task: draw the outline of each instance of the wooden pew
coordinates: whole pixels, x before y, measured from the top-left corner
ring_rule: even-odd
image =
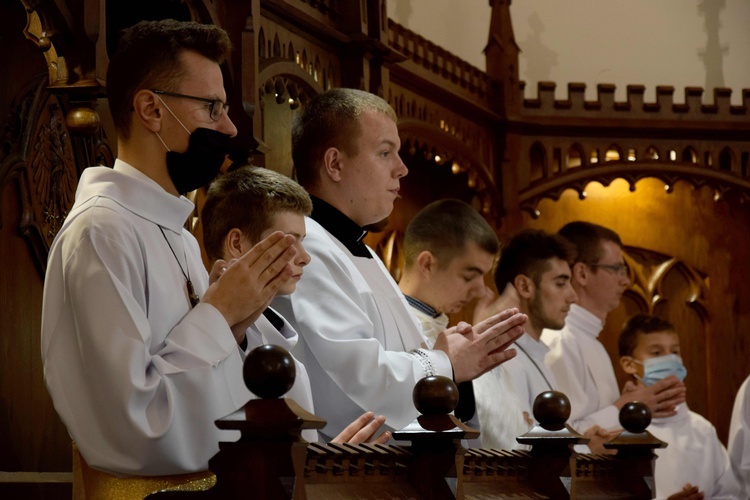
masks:
[[[461,440],[476,438],[479,433],[457,420],[451,413],[459,398],[455,383],[444,377],[427,377],[414,386],[414,403],[421,415],[407,427],[392,435],[400,443],[391,445],[308,443],[300,438],[301,429],[322,428],[326,423],[302,409],[292,401],[280,398],[291,385],[293,377],[283,371],[293,363],[279,360],[289,355],[277,347],[263,346],[258,355],[249,356],[248,361],[257,363],[254,367],[245,369],[245,380],[251,390],[265,398],[248,402],[243,410],[218,421],[218,427],[239,430],[242,435],[238,442],[220,444],[220,451],[208,464],[217,477],[216,486],[205,492],[162,492],[149,495],[148,499],[224,499],[245,498],[262,499],[397,498],[426,499],[548,498],[552,499],[653,498],[653,449],[665,444],[643,431],[651,421],[649,411],[641,402],[625,405],[619,419],[626,430],[606,447],[617,450],[617,455],[580,455],[572,447],[588,441],[565,424],[570,414],[570,403],[564,394],[552,391],[538,395],[533,410],[538,426],[518,438],[518,442],[532,446],[529,451],[512,450],[466,449]]]

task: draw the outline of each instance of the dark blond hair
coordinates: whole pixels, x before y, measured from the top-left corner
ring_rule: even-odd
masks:
[[[587,264],[595,264],[599,262],[603,256],[604,251],[602,244],[606,241],[610,241],[622,248],[622,243],[618,234],[612,230],[603,226],[583,221],[576,221],[567,224],[558,231],[558,234],[562,236],[572,243],[576,248],[577,254],[575,262],[581,262]],[[595,273],[597,268],[592,268]]]
[[[351,156],[357,155],[357,142],[362,133],[359,118],[364,111],[377,111],[389,116],[395,123],[397,119],[395,112],[386,101],[376,95],[360,90],[344,88],[336,88],[314,97],[305,107],[292,126],[292,156],[298,181],[308,189],[316,183],[326,150],[333,146]]]
[[[499,244],[495,232],[487,222],[471,205],[456,199],[446,199],[434,202],[426,206],[409,222],[404,234],[405,267],[409,268],[414,264],[419,254],[425,250],[431,252],[437,259],[439,267],[445,269],[456,256],[463,252],[469,242],[474,242],[482,249],[493,255],[497,253]]]
[[[245,166],[219,177],[210,185],[201,214],[204,247],[209,258],[213,261],[222,257],[224,240],[230,230],[237,228],[254,244],[260,241],[262,233],[271,227],[277,214],[287,211],[307,215],[311,214],[312,204],[309,196],[299,184],[282,174],[260,167]]]

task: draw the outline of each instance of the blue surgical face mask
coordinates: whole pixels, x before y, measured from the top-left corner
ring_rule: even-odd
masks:
[[[644,369],[644,375],[640,380],[645,386],[650,386],[667,377],[673,375],[679,379],[681,383],[687,375],[687,371],[679,355],[675,354],[666,355],[647,359],[643,362],[634,359],[635,362],[643,365]]]

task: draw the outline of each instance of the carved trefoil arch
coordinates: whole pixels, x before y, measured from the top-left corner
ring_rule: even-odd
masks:
[[[0,187],[12,181],[17,185],[21,202],[21,218],[18,230],[28,241],[40,270],[45,272],[48,252],[54,238],[62,226],[74,199],[75,191],[81,171],[89,165],[110,165],[114,163],[112,152],[101,129],[92,134],[76,134],[70,130],[69,123],[82,115],[88,115],[87,109],[76,108],[72,111],[64,96],[46,91],[48,80],[44,78],[33,84],[7,111],[5,125],[0,133]],[[84,121],[94,121],[89,115]]]

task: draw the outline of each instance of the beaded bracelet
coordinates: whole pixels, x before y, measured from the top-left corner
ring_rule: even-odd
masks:
[[[418,360],[422,366],[425,373],[425,377],[434,376],[435,372],[434,367],[429,355],[422,349],[416,349],[411,352]]]

